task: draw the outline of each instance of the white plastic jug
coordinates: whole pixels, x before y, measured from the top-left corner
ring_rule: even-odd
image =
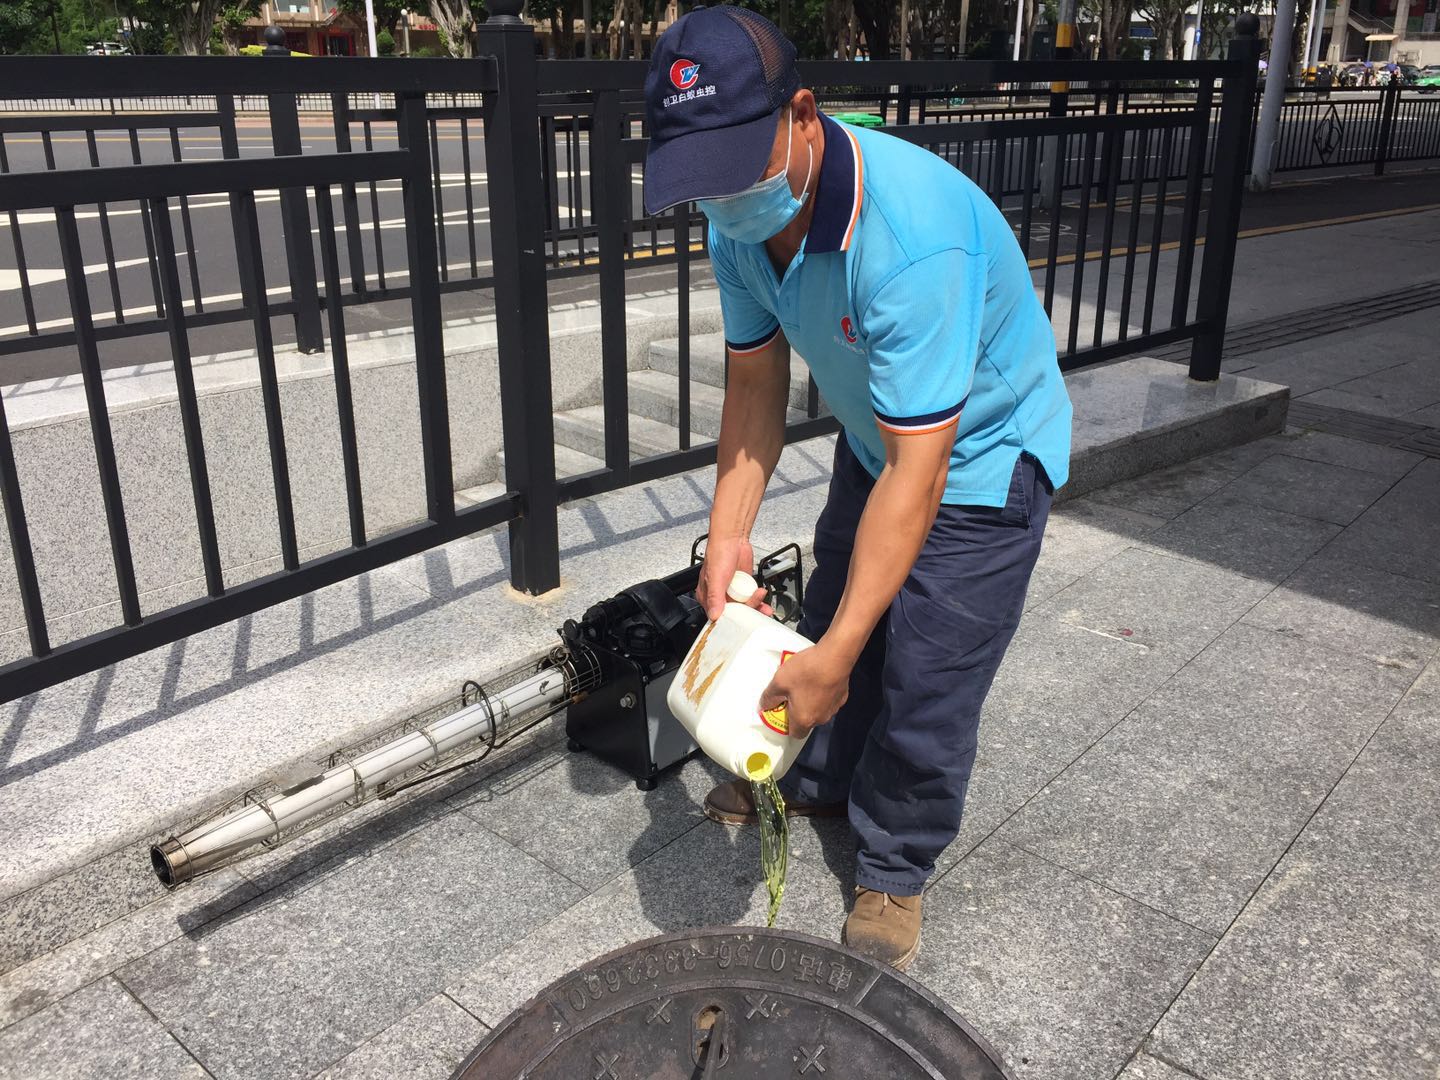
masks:
[[[778,779],[787,772],[806,740],[789,736],[784,704],[762,714],[759,708],[760,697],[783,662],[814,644],[778,621],[745,604],[759,587],[749,574],[737,571],[726,592],[730,600],[719,619],[707,624],[688,653],[667,694],[668,707],[710,758],[739,777],[751,780]]]

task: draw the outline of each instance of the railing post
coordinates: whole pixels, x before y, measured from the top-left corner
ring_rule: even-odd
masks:
[[[1382,105],[1376,151],[1376,156],[1374,172],[1376,176],[1382,175],[1389,156],[1390,148],[1389,144],[1394,130],[1394,120],[1397,110],[1401,87],[1399,77],[1391,79],[1382,91]]]
[[[1218,148],[1196,311],[1198,330],[1192,344],[1189,376],[1196,381],[1214,381],[1219,379],[1239,225],[1239,219],[1248,162],[1241,149],[1247,144],[1258,72],[1258,16],[1247,12],[1236,17],[1236,35],[1230,42],[1228,56],[1231,68],[1222,81],[1222,95],[1217,137]]]
[[[477,29],[478,54],[494,57],[498,65],[498,91],[486,97],[484,117],[506,485],[520,496],[521,516],[510,523],[511,584],[518,590],[538,595],[559,585],[559,554],[546,270],[544,258],[545,186],[540,160],[537,68],[533,29],[518,18],[522,0],[490,0],[488,21]]]
[[[294,316],[297,346],[302,353],[315,353],[324,349],[315,260],[311,241],[309,209],[305,189],[288,188],[280,191],[281,211],[292,301],[298,306]],[[268,103],[274,153],[278,155],[300,155],[303,150],[299,127],[296,94],[269,94]],[[278,27],[266,27],[266,56],[289,56],[284,45],[284,31]]]

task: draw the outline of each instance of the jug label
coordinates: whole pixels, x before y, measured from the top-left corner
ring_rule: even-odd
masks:
[[[786,704],[782,703],[772,709],[759,711],[762,724],[781,735],[789,735],[788,720]],[[787,650],[782,652],[779,665],[783,666],[796,653]]]

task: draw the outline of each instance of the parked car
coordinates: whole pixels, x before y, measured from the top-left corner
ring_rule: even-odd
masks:
[[[1440,91],[1440,65],[1429,65],[1420,70],[1419,76],[1413,80],[1413,84],[1421,93],[1429,93]]]
[[[87,55],[105,56],[122,55],[129,55],[130,49],[122,43],[110,41],[88,43],[85,48]]]

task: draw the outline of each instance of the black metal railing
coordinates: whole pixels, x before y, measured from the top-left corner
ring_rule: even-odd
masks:
[[[527,26],[493,20],[480,30],[481,57],[468,63],[386,59],[299,65],[203,58],[9,59],[0,62],[0,81],[44,95],[59,86],[78,96],[211,94],[216,107],[197,116],[218,138],[219,160],[188,160],[175,148],[191,119],[156,121],[169,154],[151,162],[132,150],[142,126],[123,116],[97,118],[72,130],[119,132],[132,160],[110,164],[92,151],[68,167],[43,146],[43,166],[0,174],[0,206],[16,255],[38,232],[58,246],[66,292],[65,326],[46,329],[44,312],[31,313],[23,336],[74,347],[92,442],[121,625],[75,640],[54,642],[27,518],[29,503],[0,397],[0,493],[30,656],[0,668],[0,700],[12,699],[485,528],[509,525],[511,584],[537,594],[559,583],[558,504],[714,462],[715,443],[691,444],[690,304],[707,289],[704,221],[691,206],[648,218],[639,195],[646,140],[640,96],[646,65],[627,62],[537,62]],[[1197,63],[810,63],[801,75],[812,88],[967,87],[1036,86],[1083,77],[1117,87],[1167,80],[1200,89],[1163,110],[1086,109],[1073,116],[1018,111],[893,125],[893,133],[927,147],[970,174],[1011,219],[1059,332],[1063,368],[1192,339],[1191,375],[1218,378],[1256,73],[1254,39],[1239,38],[1228,60]],[[147,332],[165,333],[177,400],[203,596],[175,607],[142,595],[101,354],[107,340]],[[248,325],[253,351],[279,569],[250,581],[228,581],[212,483],[216,470],[195,378],[192,336],[219,324]],[[369,513],[346,324],[357,305],[403,300],[413,345],[422,517],[399,522]],[[448,290],[491,288],[495,310],[494,372],[505,491],[476,505],[457,506],[451,388],[440,299]],[[324,555],[304,557],[291,442],[272,320],[294,318],[302,348],[327,341],[344,508]],[[604,463],[581,475],[556,478],[548,288],[559,277],[592,274],[598,294]],[[631,452],[626,274],[641,265],[672,271],[679,349],[674,449],[657,455]],[[127,299],[107,271],[109,318],[96,315],[87,272],[98,247],[113,265],[117,207],[152,255],[143,311],[127,315]],[[177,244],[219,246],[239,275],[242,297],[206,303],[204,273],[178,264]],[[268,153],[252,158],[239,151],[235,99],[266,99]],[[786,428],[791,441],[836,430],[811,382],[802,414]],[[297,101],[324,92],[331,100],[329,128],[299,122]],[[222,206],[224,229],[199,237],[189,217],[202,200]],[[452,187],[439,141],[457,135],[461,167]],[[483,105],[458,104],[445,95],[479,94]],[[1201,183],[1213,145],[1212,183]]]

